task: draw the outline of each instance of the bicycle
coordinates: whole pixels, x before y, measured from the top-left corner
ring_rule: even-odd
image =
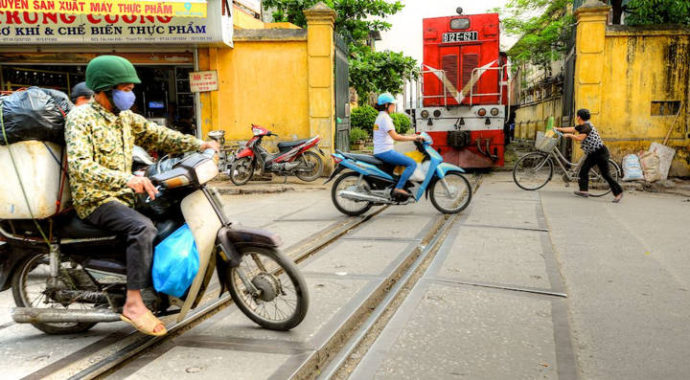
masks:
[[[554,170],[554,161],[559,165],[563,172],[563,179],[567,188],[570,182],[577,182],[579,177],[579,171],[586,156],[584,156],[576,163],[569,161],[556,146],[562,135],[561,133],[554,130],[558,137],[554,138],[546,137],[542,132],[538,132],[535,147],[538,151],[528,153],[517,161],[513,169],[513,179],[517,186],[524,190],[533,191],[542,188],[553,178]],[[600,197],[608,194],[611,190],[608,184],[600,174],[596,166],[589,171],[589,196]],[[621,170],[617,163],[609,159],[609,170],[614,180],[618,181],[621,174]]]

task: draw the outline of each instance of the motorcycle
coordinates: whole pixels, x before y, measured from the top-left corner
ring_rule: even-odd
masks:
[[[371,155],[346,153],[338,150],[332,154],[336,168],[325,184],[329,182],[344,170],[349,169],[334,181],[331,193],[332,200],[336,208],[346,215],[355,216],[363,214],[375,205],[402,205],[417,202],[426,194],[436,209],[445,214],[454,214],[463,210],[471,203],[472,191],[469,181],[463,176],[464,170],[457,166],[444,162],[440,154],[432,148],[433,141],[427,133],[421,133],[424,140],[415,142],[416,150],[422,154],[423,158],[412,177],[407,182],[403,188],[411,194],[409,198],[392,193],[400,177],[394,174],[396,167],[388,164]]]
[[[245,147],[236,154],[230,168],[229,175],[232,182],[239,186],[248,182],[256,169],[263,173],[274,173],[281,176],[294,175],[303,181],[310,182],[319,178],[323,170],[323,163],[321,157],[310,149],[316,147],[323,156],[324,153],[316,146],[320,140],[320,136],[289,142],[281,142],[277,144],[279,151],[273,154],[261,146],[262,139],[267,136],[279,136],[260,126],[252,125],[253,136],[247,143]]]
[[[146,168],[145,172],[160,192],[153,201],[141,195],[136,209],[152,219],[158,230],[154,246],[186,223],[192,232],[199,256],[199,269],[189,289],[179,298],[156,292],[152,288],[141,291],[144,301],[156,316],[177,314],[177,322],[182,321],[190,310],[198,306],[207,290],[214,270],[219,278],[221,295],[227,290],[240,310],[259,326],[274,330],[288,330],[298,325],[306,316],[309,298],[305,281],[293,262],[279,251],[280,238],[272,233],[231,224],[223,209],[218,193],[207,185],[219,172],[211,150],[178,158],[164,158]],[[18,323],[29,323],[48,334],[78,333],[88,330],[97,323],[119,321],[126,295],[125,241],[78,218],[73,211],[49,220],[0,220],[0,235],[6,242],[6,254],[0,258],[0,291],[11,286],[16,306],[11,317]],[[140,165],[152,162],[141,150],[134,159]],[[36,233],[39,228],[49,232],[48,244]]]

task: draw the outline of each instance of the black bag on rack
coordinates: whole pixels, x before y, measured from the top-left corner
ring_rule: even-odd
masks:
[[[64,144],[64,128],[66,116],[73,106],[67,95],[60,91],[35,87],[31,87],[26,90],[15,92],[9,95],[0,97],[5,130],[9,144],[17,142],[30,140],[47,141]],[[0,145],[5,145],[5,139],[0,128]]]

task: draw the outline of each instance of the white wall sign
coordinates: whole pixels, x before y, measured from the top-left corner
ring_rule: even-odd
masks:
[[[191,92],[195,93],[200,92],[205,92],[214,91],[218,90],[218,80],[217,71],[202,71],[198,72],[189,72],[190,88]]]

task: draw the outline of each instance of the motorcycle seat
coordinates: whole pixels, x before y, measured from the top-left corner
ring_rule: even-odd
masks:
[[[372,155],[362,154],[347,153],[343,152],[338,152],[340,153],[347,158],[354,160],[365,162],[376,166],[381,166],[385,164],[384,161],[381,160],[377,158]]]
[[[308,141],[310,139],[300,139],[302,140],[298,140],[289,142],[281,142],[277,144],[278,149],[282,151],[291,149],[304,143]]]
[[[75,215],[74,215],[60,225],[60,235],[64,238],[81,239],[96,238],[115,237],[115,234],[110,231],[102,230],[95,226],[79,218]]]

